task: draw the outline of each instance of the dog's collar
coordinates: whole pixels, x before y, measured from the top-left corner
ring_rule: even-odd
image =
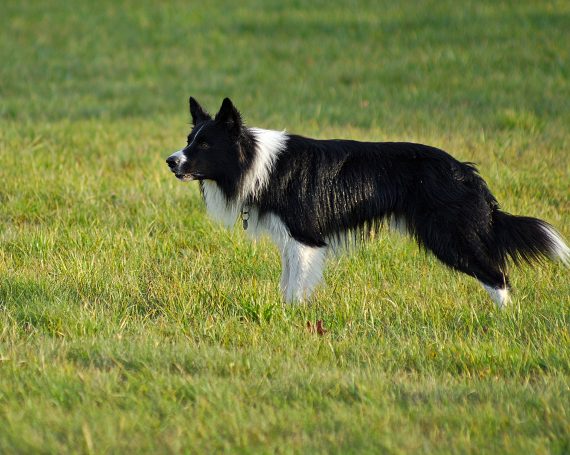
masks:
[[[249,212],[250,208],[249,204],[245,203],[242,207],[241,210],[240,217],[242,221],[242,225],[244,230],[247,230],[248,228]]]

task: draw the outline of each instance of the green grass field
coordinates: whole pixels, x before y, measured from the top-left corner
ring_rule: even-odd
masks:
[[[252,453],[570,453],[570,272],[558,264],[512,270],[513,307],[498,312],[475,280],[448,270],[405,238],[384,231],[374,243],[329,263],[326,282],[309,305],[284,306],[278,291],[280,263],[277,251],[268,241],[250,244],[240,229],[228,232],[207,219],[196,184],[183,184],[172,177],[163,160],[183,144],[188,128],[187,98],[191,94],[215,112],[224,96],[231,96],[249,125],[320,137],[417,141],[441,147],[460,159],[475,162],[506,211],[545,218],[570,238],[570,2],[497,2],[249,1],[245,2],[53,1],[5,0],[0,10],[0,453]],[[324,320],[325,336],[308,332],[306,322]]]

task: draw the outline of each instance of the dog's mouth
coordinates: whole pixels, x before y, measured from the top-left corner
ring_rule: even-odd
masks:
[[[195,180],[199,180],[203,179],[203,175],[196,173],[175,173],[176,178],[180,180],[185,182]]]
[[[176,178],[177,178],[182,181],[190,181],[194,179],[193,175],[191,174],[183,174],[175,173]]]

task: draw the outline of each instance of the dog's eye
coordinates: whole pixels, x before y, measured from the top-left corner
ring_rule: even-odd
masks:
[[[208,143],[204,142],[200,142],[199,144],[199,148],[202,149],[208,149],[210,147]]]

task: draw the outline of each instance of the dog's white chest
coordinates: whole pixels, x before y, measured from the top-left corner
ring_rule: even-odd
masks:
[[[210,180],[204,180],[202,183],[203,194],[208,214],[214,219],[229,227],[234,225],[241,209],[235,203],[229,202],[216,183]]]

